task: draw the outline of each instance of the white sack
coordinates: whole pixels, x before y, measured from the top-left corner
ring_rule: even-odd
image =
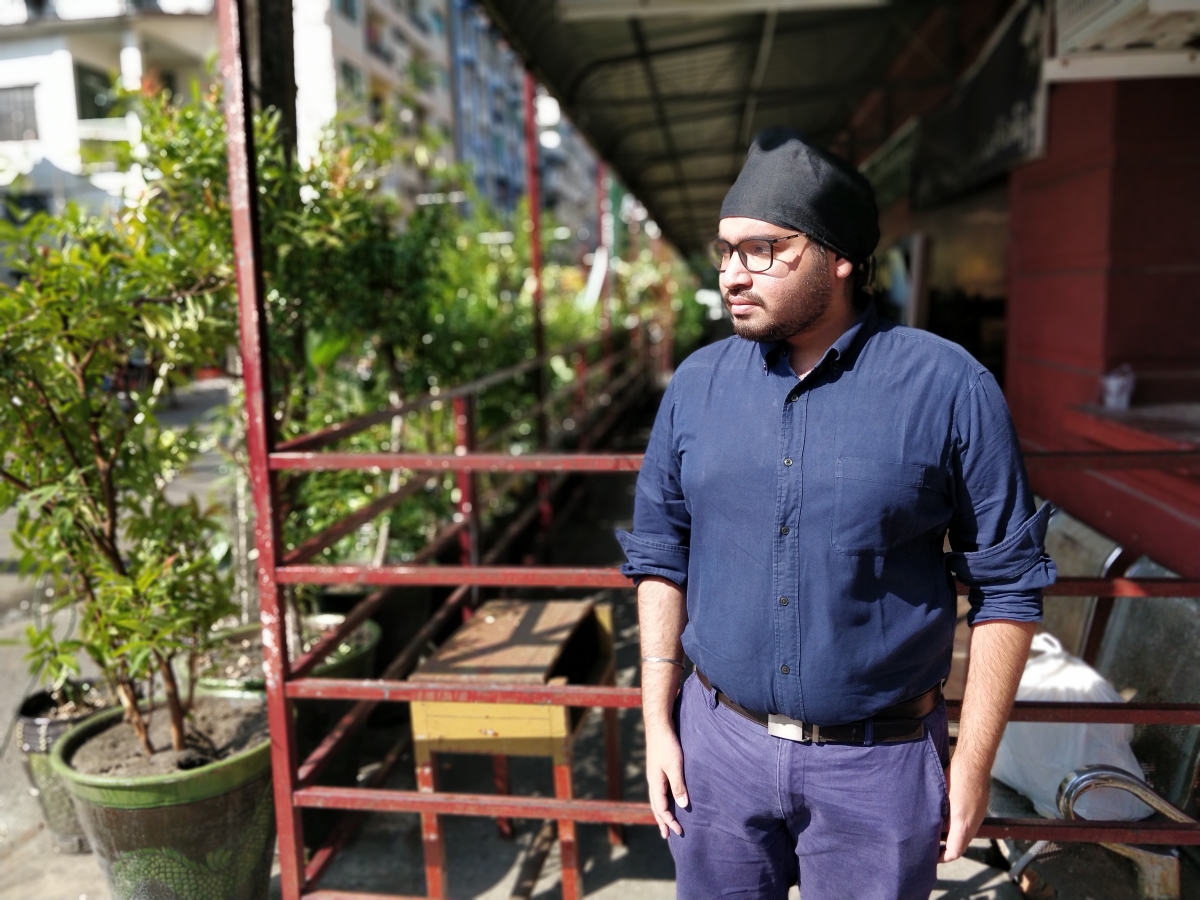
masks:
[[[1129,745],[1134,730],[1131,724],[1110,724],[1018,722],[1007,724],[991,775],[1029,798],[1040,815],[1059,819],[1056,802],[1058,787],[1067,774],[1084,765],[1105,764],[1117,767],[1143,779],[1142,771]],[[1083,661],[1067,653],[1058,639],[1045,632],[1035,635],[1016,698],[1022,701],[1089,702],[1123,702],[1123,698],[1101,675]],[[1144,818],[1153,812],[1147,805],[1123,790],[1099,787],[1086,793],[1075,803],[1076,814],[1089,820],[1132,820]]]

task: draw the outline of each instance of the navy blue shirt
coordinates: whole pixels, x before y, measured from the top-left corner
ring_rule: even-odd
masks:
[[[638,480],[633,533],[617,532],[627,558],[624,574],[662,576],[686,590],[688,621],[683,637],[684,651],[717,688],[747,708],[826,725],[858,720],[925,691],[948,675],[957,613],[953,574],[970,587],[970,622],[1041,619],[1041,590],[1054,582],[1055,568],[1043,549],[1049,504],[1036,511],[1006,403],[993,376],[963,349],[927,332],[896,326],[877,317],[872,306],[802,381],[792,369],[786,344],[758,343],[734,337],[698,350],[680,366],[664,395]]]

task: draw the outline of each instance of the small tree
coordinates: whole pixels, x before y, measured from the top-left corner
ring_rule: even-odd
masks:
[[[143,682],[151,699],[158,679],[171,717],[172,747],[184,749],[184,719],[192,698],[181,696],[173,667],[177,657],[194,657],[205,648],[213,623],[233,611],[228,576],[218,569],[223,546],[218,519],[193,501],[175,506],[164,497],[167,483],[200,448],[195,431],[160,428],[154,413],[177,366],[217,357],[231,340],[230,299],[232,276],[224,256],[179,252],[175,223],[160,210],[144,204],[114,221],[99,221],[72,211],[57,217],[36,216],[19,225],[0,224],[0,238],[18,280],[16,286],[0,285],[0,375],[9,395],[0,407],[0,508],[17,507],[15,538],[22,573],[52,576],[56,583],[55,607],[79,606],[78,636],[56,637],[51,624],[29,630],[32,663],[57,687],[79,671],[77,655],[85,652],[101,670],[148,754],[154,751],[136,687]]]

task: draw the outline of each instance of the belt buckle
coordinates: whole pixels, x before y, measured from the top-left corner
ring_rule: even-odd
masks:
[[[790,741],[802,743],[820,743],[819,727],[815,725],[809,726],[811,733],[806,735],[804,722],[786,716],[774,714],[768,714],[768,733],[773,736]]]

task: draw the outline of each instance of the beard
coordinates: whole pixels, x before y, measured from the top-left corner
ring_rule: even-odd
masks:
[[[728,305],[733,297],[742,302],[754,303],[767,314],[766,321],[750,322],[733,319],[733,332],[744,339],[761,342],[778,342],[808,330],[824,316],[832,300],[832,284],[827,267],[820,265],[809,265],[791,290],[770,306],[752,289],[726,292],[724,299]]]

